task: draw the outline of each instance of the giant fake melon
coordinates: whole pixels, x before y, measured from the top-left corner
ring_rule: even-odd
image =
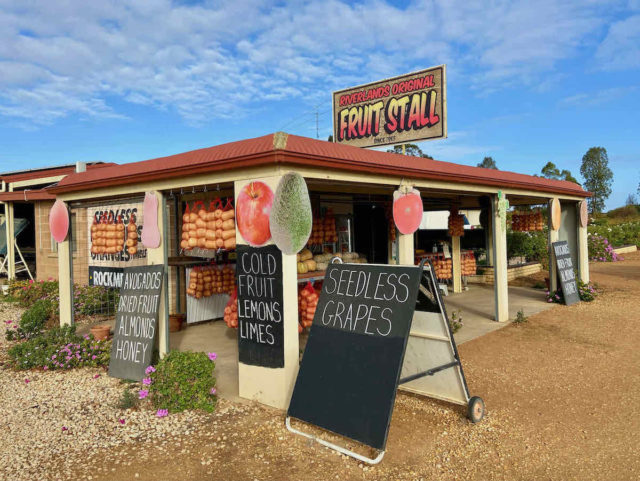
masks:
[[[270,228],[273,241],[282,252],[289,255],[298,253],[307,243],[311,233],[312,225],[312,210],[308,190],[304,179],[299,173],[291,172],[283,176],[277,187],[270,215]]]

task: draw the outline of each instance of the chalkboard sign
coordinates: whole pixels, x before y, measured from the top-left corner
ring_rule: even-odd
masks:
[[[567,241],[559,241],[552,244],[554,251],[558,273],[565,302],[566,305],[570,305],[580,301],[574,268],[568,243]]]
[[[237,253],[236,271],[237,277],[238,327],[239,361],[245,364],[274,368],[284,367],[283,293],[282,286],[282,253],[275,245],[258,248],[239,244],[236,249]]]
[[[114,377],[141,381],[145,374],[145,368],[151,364],[155,336],[158,330],[158,315],[163,278],[163,265],[153,265],[124,268],[116,316],[116,323],[111,351],[109,367],[109,375]]]
[[[330,264],[326,272],[325,279],[288,411],[289,416],[305,421],[379,449],[384,449],[405,349],[413,317],[420,280],[421,268],[405,266],[350,264]]]
[[[89,285],[94,286],[100,286],[108,288],[121,288],[123,276],[124,268],[118,267],[88,266],[89,278]]]

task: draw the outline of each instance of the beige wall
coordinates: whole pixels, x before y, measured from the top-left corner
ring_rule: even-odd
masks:
[[[53,205],[53,201],[36,201],[34,207],[36,246],[36,276],[37,280],[58,279],[58,254],[56,249],[52,250],[52,241],[48,221],[50,209]],[[89,249],[88,242],[87,213],[85,208],[73,209],[75,228],[73,234],[75,241],[76,249],[73,253],[73,274],[75,283],[88,284],[88,253]]]

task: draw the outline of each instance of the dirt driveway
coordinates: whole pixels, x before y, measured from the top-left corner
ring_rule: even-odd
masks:
[[[469,425],[458,407],[403,394],[399,395],[392,420],[386,455],[381,464],[372,469],[288,433],[283,427],[283,414],[261,407],[223,404],[210,423],[197,427],[191,435],[83,453],[84,461],[74,467],[78,479],[227,479],[231,480],[250,479],[461,479],[556,479],[560,480],[587,479],[636,480],[640,478],[640,316],[636,307],[640,296],[640,254],[633,253],[620,263],[591,264],[592,278],[604,291],[594,303],[557,307],[534,316],[524,325],[513,325],[463,345],[460,353],[472,393],[484,397],[489,415],[480,425]],[[62,456],[57,462],[59,466],[70,462]]]

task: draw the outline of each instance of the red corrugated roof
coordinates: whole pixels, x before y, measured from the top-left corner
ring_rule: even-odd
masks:
[[[27,180],[35,180],[41,178],[56,177],[54,176],[66,175],[75,172],[75,165],[68,165],[64,166],[28,170],[17,172],[13,172],[5,174],[0,174],[0,180],[4,180],[6,183],[17,182]],[[117,165],[113,163],[94,162],[86,165],[87,170],[91,170],[103,168],[107,166]]]
[[[510,172],[487,169],[354,147],[292,135],[287,136],[286,146],[278,141],[280,133],[259,137],[150,160],[106,167],[77,174],[70,174],[48,191],[58,193],[89,190],[94,188],[135,183],[230,169],[241,169],[261,165],[279,163],[294,165],[306,165],[344,171],[403,176],[407,178],[442,180],[456,183],[482,185],[531,190],[560,194],[575,195],[585,197],[590,195],[575,183],[548,179]],[[274,148],[274,135],[277,144],[280,148]]]

